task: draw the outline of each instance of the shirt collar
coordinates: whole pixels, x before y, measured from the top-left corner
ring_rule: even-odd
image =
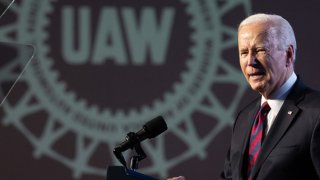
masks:
[[[297,75],[293,72],[292,74],[286,82],[277,90],[271,95],[270,99],[266,99],[266,98],[262,96],[261,103],[261,104],[267,100],[269,104],[269,101],[278,100],[285,100],[285,99],[289,93],[291,88],[292,88],[297,79]]]

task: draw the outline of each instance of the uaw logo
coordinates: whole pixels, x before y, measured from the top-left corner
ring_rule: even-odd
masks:
[[[16,16],[14,21],[7,22],[7,26],[0,27],[1,40],[5,40],[33,44],[36,48],[36,56],[19,82],[25,85],[15,103],[5,102],[5,110],[2,120],[3,126],[15,126],[34,147],[33,158],[49,157],[72,170],[74,178],[79,179],[85,175],[105,176],[107,165],[119,164],[111,153],[116,144],[123,140],[126,133],[140,129],[142,124],[158,115],[163,115],[167,122],[170,131],[151,142],[147,141],[142,144],[150,162],[142,169],[144,173],[167,177],[168,171],[194,156],[205,159],[207,155],[206,148],[223,129],[231,125],[237,106],[247,87],[237,66],[238,59],[229,59],[225,56],[230,49],[236,48],[236,25],[228,24],[224,22],[228,17],[228,13],[244,8],[243,18],[250,10],[250,2],[246,0],[235,1],[229,0],[222,1],[214,0],[146,0],[113,0],[109,1],[87,0],[22,0],[16,2],[9,11]],[[205,131],[196,125],[203,123],[203,118],[212,122]],[[175,154],[168,147],[174,145],[177,140],[184,146],[176,147]],[[233,87],[232,93],[228,93],[227,86]],[[7,77],[1,77],[3,83]],[[220,88],[220,93],[215,92]]]

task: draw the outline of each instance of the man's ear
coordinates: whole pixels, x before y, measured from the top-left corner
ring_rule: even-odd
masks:
[[[287,56],[286,61],[286,66],[289,66],[291,63],[293,66],[294,62],[294,50],[295,52],[293,45],[289,45],[288,49],[287,47],[286,56]]]

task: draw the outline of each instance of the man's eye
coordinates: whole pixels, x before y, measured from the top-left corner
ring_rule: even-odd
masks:
[[[256,51],[259,53],[265,53],[266,51],[266,49],[257,49]]]
[[[242,56],[244,56],[248,54],[248,52],[246,51],[244,51],[239,54]]]

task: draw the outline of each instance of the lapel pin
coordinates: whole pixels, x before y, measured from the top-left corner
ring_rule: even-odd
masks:
[[[288,111],[288,114],[291,115],[292,115],[292,111]]]

